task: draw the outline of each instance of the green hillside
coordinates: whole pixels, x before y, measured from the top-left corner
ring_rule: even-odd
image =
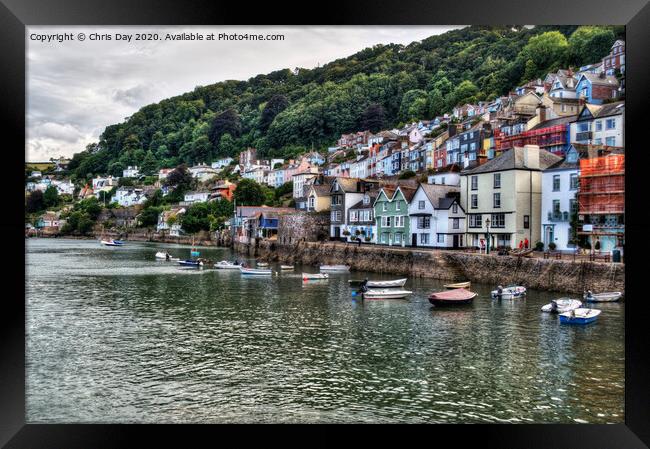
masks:
[[[220,156],[233,156],[248,146],[257,147],[261,156],[289,157],[310,148],[321,149],[330,145],[342,133],[365,129],[373,131],[396,126],[414,119],[427,119],[451,110],[456,104],[492,99],[509,91],[519,84],[561,67],[595,62],[608,53],[612,43],[625,32],[623,27],[540,26],[532,28],[518,26],[488,27],[473,26],[437,35],[405,46],[396,44],[378,45],[314,69],[286,69],[254,77],[246,81],[223,81],[143,107],[124,122],[107,127],[97,143],[76,154],[69,167],[79,179],[104,172],[119,176],[126,165],[139,165],[145,173],[152,173],[161,167],[172,167],[182,163],[209,162]]]

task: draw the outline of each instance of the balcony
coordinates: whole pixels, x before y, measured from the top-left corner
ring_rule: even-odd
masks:
[[[558,211],[554,212],[548,212],[548,221],[551,222],[566,222],[570,221],[570,215],[568,211],[560,212],[561,211]]]
[[[592,132],[590,131],[586,131],[584,132],[580,132],[576,133],[576,141],[580,142],[583,141],[587,141],[592,139]]]

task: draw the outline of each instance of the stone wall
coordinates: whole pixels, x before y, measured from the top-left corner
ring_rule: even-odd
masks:
[[[345,244],[334,242],[300,242],[289,245],[283,245],[277,242],[259,240],[250,245],[235,244],[235,250],[258,259],[291,264],[296,263],[307,265],[336,264],[349,265],[354,270],[420,277],[427,277],[453,281],[467,280],[492,285],[520,284],[532,289],[555,291],[580,294],[586,289],[597,291],[625,291],[625,269],[623,264],[581,261],[577,262],[561,260],[477,254],[440,250],[423,250],[367,245]]]
[[[291,214],[284,214],[279,216],[278,231],[278,242],[282,244],[292,244],[303,241],[310,242],[315,242],[329,238],[330,217],[329,212],[299,212]]]

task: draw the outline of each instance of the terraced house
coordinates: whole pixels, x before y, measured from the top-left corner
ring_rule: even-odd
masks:
[[[363,199],[365,193],[373,189],[378,185],[378,181],[373,181],[355,178],[348,178],[340,177],[333,180],[329,191],[330,197],[330,238],[340,238],[349,225],[348,220],[348,210],[353,206]]]
[[[413,197],[417,189],[413,187],[402,185],[391,185],[383,187],[380,191],[374,204],[375,218],[378,238],[377,243],[391,245],[410,246],[410,233],[409,204]]]

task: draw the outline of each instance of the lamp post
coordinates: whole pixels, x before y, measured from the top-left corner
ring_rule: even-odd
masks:
[[[490,219],[488,218],[487,217],[485,221],[487,232],[486,254],[489,254],[490,252]]]

